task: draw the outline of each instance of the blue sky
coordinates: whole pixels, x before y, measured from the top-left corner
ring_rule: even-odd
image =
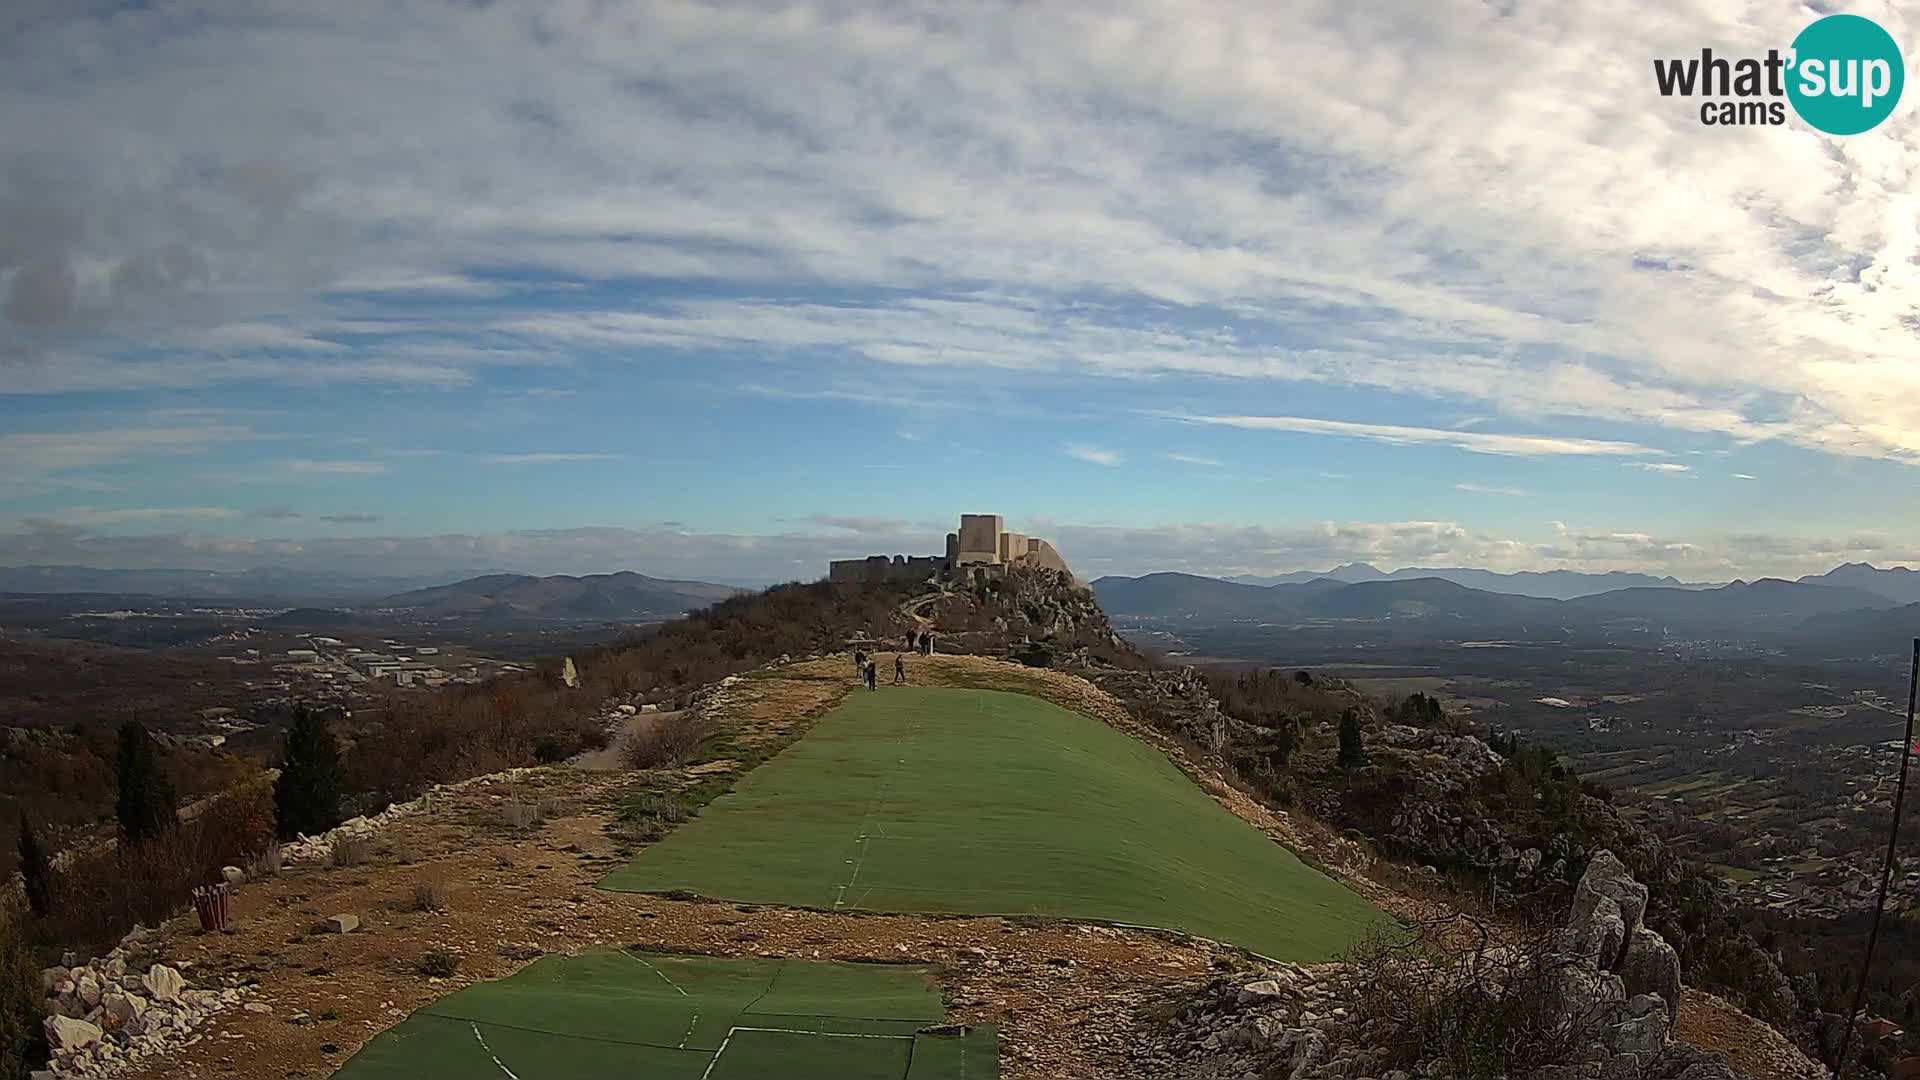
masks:
[[[1056,542],[1082,572],[1276,572],[1338,563],[1642,570],[1705,581],[1920,559],[1913,480],[1920,457],[1920,223],[1911,107],[1869,134],[1836,140],[1799,126],[1714,130],[1652,88],[1651,57],[1783,46],[1813,15],[1793,3],[1496,7],[1443,0],[1386,18],[1345,4],[987,4],[963,18],[946,5],[573,4],[78,4],[29,1],[0,16],[0,564],[349,568],[401,573],[616,570],[747,581],[813,576],[830,555],[932,550],[960,511],[991,511]],[[1908,42],[1899,11],[1855,6]]]

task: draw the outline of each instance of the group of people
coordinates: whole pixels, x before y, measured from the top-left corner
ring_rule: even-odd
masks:
[[[862,649],[855,649],[854,660],[857,677],[861,678],[868,690],[877,690],[877,662]],[[918,651],[923,655],[931,655],[933,643],[932,631],[916,632],[906,634],[906,652]],[[894,685],[902,685],[906,683],[905,651],[894,656]]]

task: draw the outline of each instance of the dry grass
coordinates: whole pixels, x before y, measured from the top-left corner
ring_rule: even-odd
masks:
[[[544,822],[544,817],[538,804],[529,802],[517,802],[508,804],[501,809],[501,821],[507,828],[519,830],[530,829]]]
[[[444,881],[429,881],[415,884],[413,894],[413,905],[416,910],[426,912],[439,912],[447,910],[449,906],[449,888]]]
[[[651,725],[630,733],[623,744],[623,756],[627,767],[637,770],[667,768],[682,764],[690,759],[713,730],[712,725],[703,718],[689,712],[663,717]]]
[[[365,863],[371,854],[371,841],[364,837],[343,836],[336,838],[331,850],[330,862],[334,868],[349,868]]]

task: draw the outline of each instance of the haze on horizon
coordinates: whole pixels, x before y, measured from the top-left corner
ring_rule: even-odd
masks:
[[[1267,574],[1344,564],[1640,571],[1696,581],[1819,573],[1841,562],[1920,563],[1920,342],[1920,131],[1911,102],[1870,133],[1837,140],[1801,126],[1711,129],[1653,88],[1650,57],[1783,46],[1813,15],[1801,3],[1513,5],[1441,0],[1384,16],[1337,3],[887,4],[261,4],[24,0],[0,18],[0,565],[305,569],[387,574],[614,571],[745,583],[817,576],[829,557],[937,549],[955,514],[990,511],[1055,542],[1081,573]],[[1854,4],[1911,49],[1920,30],[1895,4]]]

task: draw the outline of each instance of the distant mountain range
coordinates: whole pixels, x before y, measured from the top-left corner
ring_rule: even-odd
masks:
[[[341,601],[370,599],[439,583],[445,577],[381,576],[298,571],[282,568],[257,568],[233,571],[177,569],[109,569],[64,565],[0,567],[0,592],[32,593],[141,595],[185,599],[270,601]]]
[[[1630,587],[1711,588],[1707,585],[1683,583],[1679,579],[1619,571],[1594,574],[1563,570],[1503,573],[1474,568],[1435,568],[1411,567],[1384,572],[1367,563],[1356,562],[1337,566],[1326,573],[1300,572],[1273,576],[1239,575],[1222,579],[1230,582],[1253,585],[1301,584],[1326,579],[1347,583],[1425,578],[1437,578],[1483,591],[1551,599],[1568,599]]]
[[[387,596],[372,607],[400,608],[431,617],[525,617],[551,619],[673,619],[691,610],[704,608],[744,590],[701,582],[658,579],[632,572],[581,576],[558,575],[541,577],[512,574],[496,574]]]
[[[1092,585],[1102,605],[1112,615],[1203,624],[1219,622],[1429,621],[1441,632],[1496,634],[1527,626],[1537,633],[1614,628],[1720,636],[1795,633],[1811,619],[1830,618],[1829,626],[1888,619],[1909,579],[1868,568],[1839,575],[1838,580],[1862,584],[1832,584],[1833,575],[1791,582],[1773,578],[1715,586],[1634,586],[1562,599],[1473,588],[1443,577],[1381,576],[1372,580],[1345,582],[1332,577],[1260,585],[1175,573],[1099,578]]]

